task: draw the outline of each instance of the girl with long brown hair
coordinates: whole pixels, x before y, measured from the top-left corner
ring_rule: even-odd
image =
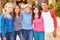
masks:
[[[34,27],[33,29],[34,33],[34,40],[44,40],[44,28],[43,21],[40,10],[38,6],[36,4],[33,8],[33,9],[32,13],[33,12],[32,16],[32,20]]]
[[[20,12],[20,8],[17,4],[14,8],[13,12],[14,20],[13,19],[14,23],[14,39],[16,40],[17,34],[19,36],[20,40],[24,39],[22,37],[22,35],[21,30],[22,32],[21,27],[21,23]]]

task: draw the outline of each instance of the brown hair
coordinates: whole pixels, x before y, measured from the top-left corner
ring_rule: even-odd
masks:
[[[33,7],[32,13],[33,12],[32,16],[32,20],[36,19],[35,18],[35,14],[34,11],[36,7],[37,7],[39,11],[38,14],[38,18],[42,17],[41,16],[40,10],[38,6],[36,5],[34,6]]]
[[[41,2],[44,3],[46,3],[47,5],[49,4],[45,1]]]
[[[19,8],[19,9],[21,8],[17,5],[16,5],[13,10],[13,14],[14,20],[15,21],[16,14],[15,11],[15,7],[18,6]],[[18,16],[20,16],[20,9],[19,11]]]

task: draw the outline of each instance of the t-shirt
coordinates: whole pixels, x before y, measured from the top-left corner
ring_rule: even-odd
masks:
[[[44,32],[44,25],[42,17],[40,17],[40,19],[36,17],[35,18],[33,21],[34,28],[32,29],[36,32]]]
[[[33,29],[32,20],[32,13],[27,13],[25,12],[21,14],[22,25],[22,29],[27,29],[28,30]]]
[[[53,32],[54,30],[54,22],[52,17],[50,13],[50,11],[46,11],[48,12],[42,12],[42,16],[44,21],[44,26],[45,32]]]

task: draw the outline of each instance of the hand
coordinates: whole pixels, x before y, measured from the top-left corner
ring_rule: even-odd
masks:
[[[3,38],[3,40],[6,40],[6,38]]]
[[[53,34],[54,39],[57,35],[55,30],[53,33]]]
[[[22,27],[22,22],[20,22],[20,27]]]

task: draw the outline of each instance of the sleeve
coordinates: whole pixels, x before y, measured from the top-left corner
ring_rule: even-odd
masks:
[[[50,11],[53,13],[51,14],[53,18],[54,22],[54,27],[56,30],[57,26],[57,21],[56,17],[55,12],[54,10]]]
[[[5,36],[6,30],[5,22],[4,17],[4,16],[3,14],[2,21],[2,38],[3,38],[7,37]]]
[[[22,22],[23,16],[23,12],[22,14],[21,12],[20,17],[21,22]]]

